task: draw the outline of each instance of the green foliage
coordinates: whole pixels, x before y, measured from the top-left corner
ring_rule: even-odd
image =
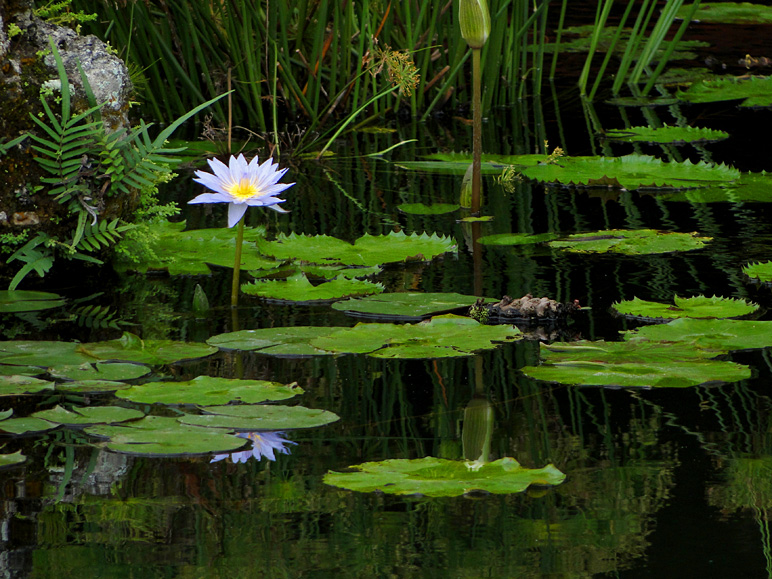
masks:
[[[703,80],[694,84],[687,89],[677,93],[678,98],[693,103],[702,103],[735,100],[742,100],[740,107],[772,107],[772,77],[752,76],[745,77],[721,77]]]
[[[87,14],[81,10],[77,11],[72,10],[72,0],[50,0],[44,5],[34,9],[35,15],[48,22],[62,26],[68,26],[79,30],[80,24],[97,20],[97,13]]]
[[[301,303],[336,300],[348,297],[381,293],[384,288],[382,284],[365,281],[339,278],[313,286],[304,273],[300,272],[284,280],[272,280],[258,281],[241,286],[241,291],[246,294],[266,298],[277,301],[303,302]]]
[[[693,20],[702,22],[719,23],[747,24],[756,25],[764,23],[772,23],[772,7],[748,2],[739,3],[735,2],[712,2],[710,3],[702,3],[695,13],[691,16]],[[687,11],[682,8],[679,12],[678,17],[687,18]]]
[[[748,315],[758,310],[758,305],[741,299],[699,296],[684,298],[675,295],[673,304],[660,303],[642,300],[636,298],[612,304],[612,309],[625,316],[650,320],[674,319],[683,317],[700,318],[732,318]]]
[[[553,248],[580,253],[614,253],[628,255],[635,255],[697,250],[703,248],[711,238],[707,237],[698,237],[696,233],[664,232],[653,230],[645,229],[641,230],[602,230],[593,232],[572,234],[561,240],[550,241],[548,245]]]

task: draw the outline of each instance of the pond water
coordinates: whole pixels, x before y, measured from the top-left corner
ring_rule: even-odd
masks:
[[[697,295],[743,298],[761,305],[760,320],[769,319],[772,290],[743,276],[741,266],[771,258],[772,222],[769,203],[731,200],[705,203],[699,195],[548,187],[524,179],[507,188],[486,176],[484,212],[495,220],[477,226],[457,222],[458,212],[435,216],[408,215],[396,209],[402,203],[456,203],[462,176],[403,169],[401,163],[431,152],[466,150],[471,142],[469,125],[449,116],[426,125],[395,125],[391,132],[360,134],[339,160],[292,165],[286,179],[298,183],[284,195],[289,215],[251,209],[248,225],[267,225],[269,240],[281,233],[327,234],[351,241],[368,234],[433,232],[453,238],[458,250],[430,261],[387,266],[377,278],[389,292],[455,292],[500,298],[530,293],[584,306],[568,324],[541,328],[534,336],[468,357],[431,359],[380,359],[361,354],[297,357],[225,350],[199,360],[154,366],[153,380],[189,380],[202,375],[300,384],[304,392],[291,403],[334,412],[340,420],[323,427],[284,431],[289,443],[272,460],[212,460],[213,455],[163,458],[117,453],[77,428],[57,429],[47,434],[7,439],[3,452],[24,451],[25,463],[0,471],[0,567],[3,577],[283,577],[772,577],[772,549],[768,516],[772,503],[772,420],[769,391],[772,365],[768,348],[731,352],[725,358],[752,368],[749,379],[681,388],[600,388],[539,381],[520,370],[538,364],[541,341],[620,340],[621,332],[641,325],[610,313],[612,303],[635,298],[662,302]],[[210,275],[148,275],[103,273],[99,280],[48,277],[45,287],[70,299],[61,310],[0,317],[4,339],[107,341],[128,331],[146,340],[201,342],[226,331],[294,326],[353,326],[362,320],[323,305],[291,305],[242,296],[236,315],[229,308],[230,270],[216,267]],[[491,405],[490,459],[512,457],[529,469],[553,464],[567,476],[561,485],[530,487],[526,492],[434,498],[351,491],[324,484],[323,475],[369,461],[434,457],[461,460],[469,409],[483,401]],[[772,169],[762,137],[770,133],[769,111],[739,111],[731,104],[638,110],[599,106],[595,112],[605,128],[685,121],[731,132],[730,141],[702,146],[636,146],[635,150],[675,161],[709,159],[752,172]],[[538,106],[532,101],[490,115],[483,137],[485,150],[506,154],[535,153],[544,138],[573,154],[628,154],[632,145],[609,145],[587,135],[588,118],[571,91],[557,90]],[[477,269],[472,241],[475,234],[560,232],[645,228],[713,237],[706,249],[638,256],[570,253],[544,246],[478,246]],[[51,394],[6,398],[1,406],[22,416],[57,405],[84,404],[83,394]],[[189,228],[223,226],[224,207],[185,209]],[[163,195],[182,203],[201,192],[184,173]],[[111,316],[85,316],[77,300],[101,293],[85,303],[99,305]],[[197,314],[193,307],[196,284],[205,291],[211,310]],[[123,401],[120,405],[174,417],[177,410]],[[362,156],[416,138],[382,158]],[[110,402],[112,394],[84,396],[93,406]]]

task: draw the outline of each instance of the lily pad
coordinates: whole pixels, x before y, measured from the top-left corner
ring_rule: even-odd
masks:
[[[685,101],[695,103],[703,103],[734,100],[742,99],[740,107],[772,107],[772,77],[751,76],[747,77],[732,77],[722,76],[716,78],[708,79],[695,83],[684,91],[678,91],[677,97]]]
[[[58,382],[55,388],[57,392],[68,393],[107,393],[130,388],[131,385],[123,382],[104,380],[80,380],[78,381]]]
[[[665,201],[673,201],[695,203],[711,203],[726,202],[730,203],[751,202],[772,202],[772,175],[762,172],[760,173],[742,173],[740,179],[728,185],[707,187],[705,188],[685,190],[669,193],[661,198]]]
[[[421,203],[405,203],[397,206],[397,209],[404,213],[419,215],[437,215],[451,213],[459,209],[461,205],[455,204],[439,203],[428,205]]]
[[[728,138],[730,134],[723,131],[706,128],[690,127],[665,126],[661,127],[636,126],[625,129],[616,129],[607,130],[602,134],[603,138],[617,141],[628,142],[669,143],[673,144],[718,141]]]
[[[479,237],[478,242],[484,245],[508,246],[521,245],[533,245],[550,241],[560,238],[560,234],[554,233],[531,234],[523,233],[503,233],[499,234],[495,234]]]
[[[772,261],[765,262],[760,262],[748,264],[742,268],[742,272],[749,277],[757,279],[762,282],[772,282]]]
[[[199,376],[190,381],[172,382],[154,382],[135,386],[117,393],[118,398],[144,403],[157,403],[174,405],[185,404],[205,405],[226,404],[231,402],[254,403],[283,400],[294,397],[304,391],[295,383],[287,385],[261,380],[243,380],[206,376]]]
[[[309,342],[316,337],[325,336],[338,329],[337,327],[296,326],[292,327],[266,328],[255,330],[244,330],[216,335],[211,338],[206,342],[219,348],[252,351],[259,351],[264,354],[279,356],[299,356],[328,355],[332,353],[312,347]]]
[[[209,406],[201,409],[208,414],[194,415],[187,415],[177,419],[184,424],[214,428],[225,428],[238,431],[277,430],[283,431],[293,429],[309,428],[322,426],[339,420],[339,416],[326,410],[312,409],[301,406],[291,406],[252,404],[246,405]]]
[[[685,343],[695,348],[715,350],[732,351],[751,349],[764,348],[772,346],[772,321],[681,318],[668,323],[639,328],[625,334],[625,340],[632,342],[637,342],[641,340],[667,342],[672,344],[679,343]]]
[[[397,166],[406,169],[435,173],[464,175],[472,161],[472,153],[436,153],[422,157],[423,161],[400,161]],[[481,174],[498,175],[506,167],[511,166],[522,167],[536,165],[547,160],[548,155],[540,154],[508,155],[482,154]]]
[[[621,157],[561,157],[553,163],[524,168],[522,172],[524,176],[542,182],[583,187],[604,187],[623,188],[628,190],[645,189],[676,189],[702,187],[732,182],[740,177],[740,171],[724,164],[714,165],[700,161],[695,164],[688,160],[683,162],[666,162],[649,155],[632,154]]]
[[[151,368],[145,365],[129,363],[122,363],[98,362],[94,364],[86,363],[78,365],[64,365],[51,368],[48,372],[55,378],[79,381],[88,380],[115,381],[126,380],[132,380],[146,375],[151,372]]]
[[[39,393],[44,391],[53,390],[54,386],[54,382],[39,379],[27,376],[12,375],[10,376],[0,376],[0,396],[6,396],[30,394]]]
[[[0,454],[0,468],[4,468],[14,466],[25,462],[26,458],[23,454],[21,450],[11,454]]]
[[[54,408],[33,413],[31,417],[46,420],[50,422],[68,425],[86,425],[119,423],[131,420],[136,420],[146,416],[142,411],[116,406],[101,406],[74,408],[70,411],[58,405]]]
[[[51,430],[61,426],[42,419],[31,417],[24,417],[22,418],[13,418],[0,421],[0,432],[14,436],[39,433]]]
[[[378,266],[366,267],[351,267],[308,264],[310,265],[302,265],[298,268],[308,276],[314,278],[332,279],[339,277],[350,279],[358,279],[375,276],[381,272],[382,268]]]
[[[486,464],[468,463],[431,457],[410,460],[398,459],[364,463],[350,467],[357,472],[342,473],[330,472],[322,480],[329,485],[360,492],[381,492],[400,495],[419,494],[432,497],[445,497],[460,496],[473,491],[480,491],[497,494],[507,494],[523,492],[531,485],[556,485],[565,481],[565,475],[551,464],[539,469],[528,469],[521,466],[515,459],[507,457]]]
[[[0,313],[9,313],[39,311],[62,306],[66,300],[59,295],[54,293],[37,291],[7,290],[0,290]]]
[[[616,253],[630,255],[652,254],[694,250],[703,248],[710,237],[699,237],[694,233],[661,232],[647,229],[641,230],[603,230],[592,232],[573,234],[561,240],[549,242],[549,246],[558,249],[581,253]]]
[[[674,304],[666,304],[636,299],[614,303],[612,307],[615,311],[628,317],[641,318],[650,320],[671,319],[686,317],[695,318],[731,318],[745,316],[758,310],[758,305],[741,299],[699,296],[688,298],[674,296]]]
[[[324,235],[310,236],[292,234],[288,236],[280,235],[278,239],[271,242],[260,239],[257,243],[258,250],[262,253],[280,260],[297,259],[311,263],[338,264],[362,266],[370,266],[407,261],[428,261],[444,253],[456,251],[455,241],[451,237],[423,234],[415,234],[407,235],[402,232],[393,232],[386,235],[372,236],[368,234],[358,239],[352,244],[336,238]]]
[[[357,316],[377,318],[419,320],[425,317],[471,306],[478,300],[477,296],[468,296],[455,293],[431,293],[395,292],[359,299],[353,299],[333,304],[332,308]]]
[[[283,280],[273,280],[259,281],[242,285],[241,290],[244,294],[267,298],[278,301],[299,302],[316,302],[342,299],[348,297],[375,294],[382,292],[384,288],[383,284],[342,278],[319,284],[314,286],[302,272]]]
[[[739,3],[733,2],[721,2],[719,3],[702,3],[692,17],[692,21],[729,24],[767,24],[772,23],[772,7],[746,2]],[[684,5],[679,10],[676,17],[682,19],[686,17],[691,9],[690,5]]]

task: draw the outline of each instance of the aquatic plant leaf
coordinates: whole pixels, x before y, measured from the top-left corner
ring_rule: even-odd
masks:
[[[677,347],[667,343],[597,342],[581,342],[546,345],[541,343],[541,355],[544,361],[538,366],[528,366],[521,369],[526,376],[544,381],[575,385],[668,388],[688,387],[711,382],[733,382],[749,378],[752,374],[749,367],[726,361],[713,360],[706,357],[720,355],[721,351],[701,351],[687,344]]]
[[[292,406],[252,404],[244,405],[210,406],[201,409],[206,414],[196,415],[188,415],[177,418],[181,423],[191,425],[215,428],[224,428],[240,431],[273,430],[284,430],[319,427],[339,420],[339,416],[329,411],[318,409],[312,409],[301,406]]]
[[[317,349],[310,345],[310,341],[315,338],[327,335],[339,328],[334,327],[310,326],[297,326],[293,327],[266,328],[255,330],[244,330],[216,335],[210,338],[207,343],[220,348],[251,351],[256,350],[265,354],[291,356],[329,355],[332,353]]]
[[[464,175],[472,161],[472,153],[436,153],[422,157],[423,161],[399,161],[396,166],[406,169],[434,173]],[[508,155],[482,154],[481,174],[498,175],[505,167],[514,166],[519,167],[532,166],[547,160],[548,155],[540,154]]]
[[[94,358],[105,360],[117,360],[148,364],[168,364],[179,361],[209,356],[218,350],[214,347],[199,343],[180,342],[169,340],[143,340],[132,334],[125,332],[121,338],[109,341],[89,343],[80,345],[83,352]]]
[[[188,404],[203,405],[226,404],[231,402],[254,403],[270,401],[285,400],[303,392],[302,388],[298,387],[296,383],[285,385],[279,383],[260,380],[244,380],[205,376],[199,376],[191,380],[176,382],[155,382],[134,386],[115,394],[119,398],[144,403],[157,403],[173,405]]]
[[[735,77],[722,76],[695,83],[685,90],[677,93],[678,98],[685,101],[695,103],[703,103],[743,99],[740,107],[767,107],[772,106],[772,77],[761,77],[757,76],[743,77]]]
[[[79,381],[90,380],[110,381],[131,380],[144,376],[151,372],[151,368],[144,365],[132,363],[110,362],[98,362],[93,364],[87,363],[76,365],[63,365],[54,367],[49,369],[49,374],[55,378]]]
[[[174,456],[229,452],[244,446],[247,440],[221,430],[201,428],[181,424],[176,418],[153,416],[147,416],[139,420],[118,425],[100,425],[85,428],[85,432],[94,436],[110,439],[106,443],[107,448],[116,452],[149,456]]]
[[[470,306],[474,304],[478,298],[455,293],[430,293],[396,292],[358,299],[352,299],[333,304],[332,308],[351,314],[364,317],[395,319],[403,319],[408,318],[413,320]]]
[[[54,382],[21,375],[12,375],[10,376],[0,376],[0,396],[5,396],[31,394],[49,390],[53,390]]]
[[[45,369],[40,367],[30,366],[8,365],[0,364],[0,376],[20,375],[37,376],[45,373]]]
[[[731,318],[745,316],[758,310],[758,305],[741,299],[699,296],[687,298],[674,296],[674,304],[667,304],[642,300],[637,298],[612,304],[612,309],[621,314],[631,317],[647,319],[672,319],[685,317],[696,318]]]
[[[149,226],[157,237],[153,241],[150,248],[158,260],[138,264],[118,263],[115,267],[120,270],[132,270],[144,273],[150,270],[168,270],[169,275],[205,275],[212,274],[208,264],[231,268],[234,264],[236,228],[218,228],[184,231],[185,223],[160,222]],[[264,269],[275,267],[276,263],[261,257],[253,252],[243,251],[241,270]],[[265,228],[244,227],[244,242],[253,242],[264,237]]]
[[[95,380],[83,380],[63,382],[58,382],[55,387],[57,392],[66,393],[97,393],[114,392],[118,390],[129,389],[131,385],[123,382],[106,380]]]
[[[607,130],[602,134],[603,138],[617,141],[628,142],[669,143],[675,144],[714,141],[719,141],[728,138],[729,134],[723,131],[706,128],[688,126],[684,127],[670,126],[659,127],[637,126],[624,129],[615,129]]]
[[[427,205],[423,203],[405,203],[397,206],[397,209],[404,213],[418,215],[437,215],[449,213],[459,210],[461,205],[456,204],[438,203]]]
[[[308,264],[310,265],[302,265],[298,268],[308,276],[314,278],[332,279],[336,277],[342,277],[348,279],[358,279],[375,276],[381,272],[382,268],[378,266],[366,267],[355,267],[351,268],[342,266],[335,266]]]
[[[616,253],[630,255],[652,254],[694,250],[703,248],[710,237],[699,237],[694,233],[663,232],[647,229],[641,230],[602,230],[593,232],[573,234],[561,240],[552,241],[547,244],[553,248],[582,253]]]
[[[477,241],[484,245],[500,245],[504,246],[523,245],[533,245],[550,241],[560,238],[560,234],[554,233],[531,234],[523,233],[502,233],[500,234],[494,234],[480,237]]]
[[[66,300],[59,295],[54,293],[37,291],[7,290],[0,290],[0,313],[11,313],[37,311],[59,307],[65,304]]]
[[[282,301],[299,302],[308,302],[336,300],[354,296],[358,296],[381,293],[385,287],[379,283],[341,278],[337,279],[314,286],[302,272],[289,277],[285,280],[273,280],[259,281],[241,285],[241,291],[245,294]]]
[[[378,491],[390,494],[405,495],[418,494],[431,497],[447,497],[460,496],[476,490],[496,494],[507,494],[523,492],[531,485],[557,485],[565,481],[565,475],[551,464],[539,469],[528,469],[521,466],[515,459],[507,457],[485,464],[449,460],[431,457],[418,459],[396,459],[359,464],[351,467],[355,472],[328,472],[322,480],[328,485],[360,492],[373,492]]]
[[[68,425],[85,425],[118,423],[142,418],[146,415],[142,411],[116,406],[96,406],[75,408],[68,410],[58,405],[53,408],[33,413],[31,417],[46,420],[50,422]]]
[[[757,24],[772,23],[772,7],[746,2],[719,2],[717,3],[702,3],[692,17],[692,21],[729,24]],[[684,5],[679,10],[675,18],[683,19],[689,14],[690,6]]]
[[[661,198],[665,201],[685,201],[691,203],[708,203],[727,202],[731,203],[748,202],[772,202],[772,175],[762,172],[760,173],[742,173],[739,180],[727,185],[685,190],[669,193]]]
[[[631,342],[637,342],[642,340],[667,342],[671,344],[684,343],[696,348],[729,351],[763,348],[772,346],[772,321],[681,318],[664,324],[640,328],[626,333],[624,339]]]
[[[606,53],[613,48],[613,53],[621,57],[626,48],[631,36],[631,30],[627,28],[619,32],[616,26],[605,26],[599,32],[595,25],[579,25],[564,28],[560,44],[549,43],[539,44],[538,49],[548,53],[554,53],[557,48],[561,52],[575,53],[587,52],[591,49]],[[680,40],[676,45],[674,52],[670,56],[670,60],[693,60],[697,58],[696,54],[688,51],[711,46],[708,42],[692,40]],[[633,54],[636,60],[641,52],[640,42],[634,49]],[[655,60],[659,59],[665,48],[663,45],[655,53]],[[535,50],[530,45],[529,50]]]
[[[83,353],[80,348],[81,344],[74,342],[36,341],[6,341],[0,343],[0,363],[18,365],[48,367],[70,364],[79,364],[93,362],[94,358]]]
[[[483,325],[470,318],[448,314],[415,324],[361,323],[352,328],[337,329],[328,335],[313,339],[310,344],[316,347],[338,353],[365,353],[375,357],[414,358],[433,358],[467,356],[481,350],[496,348],[501,344],[521,337],[519,329],[509,326],[489,326]]]
[[[336,238],[324,235],[310,236],[292,234],[288,236],[281,234],[277,240],[271,242],[263,240],[257,242],[258,251],[279,260],[297,259],[312,263],[353,265],[358,266],[372,266],[407,261],[429,261],[439,255],[457,250],[453,238],[434,234],[430,235],[424,233],[407,235],[403,232],[392,232],[387,235],[372,236],[367,234],[359,238],[352,244]]]
[[[6,434],[18,436],[19,435],[32,434],[49,431],[61,426],[38,418],[28,417],[22,418],[12,418],[0,422],[0,431]]]
[[[11,454],[0,454],[0,468],[11,467],[25,462],[26,458],[23,454],[21,450]]]
[[[5,420],[9,418],[13,415],[13,409],[7,409],[9,410],[0,411],[0,421]]]
[[[522,172],[524,176],[542,182],[583,187],[606,187],[623,188],[629,190],[644,189],[675,189],[700,187],[731,182],[739,178],[741,174],[738,170],[723,164],[713,165],[700,161],[695,164],[688,160],[683,162],[666,162],[649,155],[632,154],[622,157],[560,157],[556,162],[524,168]]]
[[[762,282],[772,282],[772,261],[765,262],[749,263],[742,268],[742,272],[749,277],[757,279]]]

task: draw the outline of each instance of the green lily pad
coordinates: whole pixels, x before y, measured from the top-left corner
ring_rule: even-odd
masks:
[[[393,232],[386,235],[372,236],[368,234],[358,239],[352,244],[336,238],[324,235],[308,236],[292,234],[288,236],[280,235],[278,239],[271,242],[260,239],[257,243],[258,250],[262,253],[280,260],[297,259],[311,263],[338,264],[362,266],[370,266],[407,261],[428,261],[441,254],[456,251],[455,241],[451,237],[423,234],[415,234],[407,235],[402,232]]]
[[[456,211],[461,207],[457,204],[438,203],[429,205],[422,203],[405,203],[397,206],[397,209],[404,213],[419,215],[437,215],[450,213]]]
[[[328,335],[311,340],[311,346],[337,353],[356,353],[385,358],[434,358],[468,356],[478,351],[497,348],[500,343],[509,342],[521,337],[519,329],[509,326],[489,326],[483,325],[470,318],[452,315],[434,316],[429,320],[415,324],[398,325],[377,323],[361,323],[352,328],[337,329]]]
[[[762,282],[772,282],[772,261],[765,262],[760,262],[748,264],[742,268],[742,272],[749,277],[757,279]]]
[[[758,310],[758,305],[741,299],[699,296],[688,298],[674,296],[674,305],[635,299],[615,303],[611,306],[615,311],[626,316],[651,320],[672,319],[685,317],[696,318],[731,318],[745,316]]]
[[[494,221],[494,216],[486,215],[480,216],[467,216],[457,220],[457,222],[462,223],[473,223],[478,222],[482,223]]]
[[[0,376],[0,396],[6,396],[30,394],[38,393],[49,390],[53,390],[54,386],[54,382],[39,379],[27,376],[15,375],[9,376]]]
[[[131,387],[116,394],[118,398],[144,403],[212,405],[217,404],[226,404],[231,402],[254,403],[283,400],[302,394],[303,390],[295,383],[287,385],[261,380],[244,380],[205,376],[198,376],[192,380],[180,382],[154,382]]]
[[[94,364],[86,363],[78,365],[64,365],[51,368],[48,372],[55,378],[79,381],[88,380],[115,381],[124,380],[132,380],[146,375],[151,372],[151,368],[147,366],[133,363],[122,363],[98,362]]]
[[[397,164],[400,168],[435,173],[464,175],[472,161],[472,153],[436,153],[424,156],[422,161],[402,161]],[[547,160],[548,155],[539,154],[507,155],[482,154],[481,175],[498,175],[506,167],[511,166],[522,167],[536,165]]]
[[[70,411],[58,405],[54,408],[33,413],[31,417],[46,420],[50,422],[69,425],[86,425],[118,423],[142,418],[146,414],[137,410],[115,406],[101,406],[74,408]]]
[[[626,142],[671,143],[673,144],[718,141],[728,138],[729,134],[723,131],[705,128],[686,126],[687,127],[668,126],[660,127],[636,126],[625,129],[613,129],[605,131],[602,136],[607,139]]]
[[[299,266],[299,269],[308,276],[314,278],[332,279],[339,277],[350,279],[358,279],[375,276],[383,270],[380,266],[364,267],[355,267],[351,268],[342,266],[335,266],[310,264]]]
[[[657,107],[671,106],[679,103],[679,100],[673,97],[665,97],[623,96],[609,99],[605,101],[609,104],[620,107],[652,108]]]
[[[602,230],[593,232],[573,234],[561,240],[548,242],[549,247],[580,253],[616,253],[630,255],[652,254],[694,250],[703,248],[712,238],[706,237],[699,237],[694,233],[661,232],[648,229],[642,230]]]
[[[732,77],[722,76],[695,83],[684,91],[678,91],[677,97],[682,100],[694,103],[703,103],[734,100],[742,99],[741,107],[767,107],[772,106],[772,77],[753,76],[749,77]]]
[[[9,313],[39,311],[62,306],[67,301],[58,294],[38,291],[6,290],[0,290],[0,313]]]
[[[129,389],[131,385],[123,382],[104,380],[81,380],[69,382],[58,382],[55,388],[57,392],[68,393],[99,393],[114,392],[118,390]]]
[[[289,277],[285,280],[274,280],[260,281],[241,285],[241,291],[245,294],[281,301],[296,302],[314,302],[336,300],[348,297],[375,294],[382,292],[384,288],[383,284],[342,278],[337,279],[314,286],[302,272]]]
[[[399,292],[397,293],[388,293],[360,299],[352,299],[333,304],[332,308],[354,315],[366,317],[393,319],[403,319],[408,318],[412,320],[420,319],[429,316],[471,306],[477,301],[478,297],[451,293],[425,293]],[[498,301],[492,299],[488,301]]]
[[[129,269],[144,273],[150,270],[168,270],[169,275],[201,275],[212,274],[208,264],[232,268],[234,264],[236,228],[219,228],[184,231],[185,223],[161,222],[150,226],[155,237],[149,246],[158,259],[138,264],[119,263],[117,267],[124,270]],[[275,267],[276,263],[261,257],[253,252],[243,251],[241,270],[264,269]],[[253,242],[264,237],[265,228],[244,227],[244,242]]]
[[[565,475],[551,464],[539,469],[528,469],[521,466],[515,459],[507,457],[485,464],[448,460],[431,457],[410,460],[398,459],[364,463],[350,467],[357,472],[342,473],[330,472],[324,476],[323,481],[329,485],[360,492],[381,492],[400,495],[419,494],[432,497],[445,497],[460,496],[473,491],[480,491],[497,494],[507,494],[523,492],[531,485],[556,485],[565,481]]]
[[[480,237],[477,241],[484,245],[498,245],[502,246],[525,245],[533,245],[550,241],[560,238],[560,234],[554,233],[531,234],[523,233],[502,233],[500,234],[494,234]]]
[[[772,23],[772,7],[746,2],[739,3],[733,2],[721,2],[719,3],[702,3],[692,17],[692,21],[729,24],[765,24]],[[690,5],[684,5],[679,10],[676,17],[682,19],[686,17],[691,9]]]
[[[13,409],[7,409],[9,410],[0,411],[0,421],[5,420],[9,418],[13,415]]]
[[[542,365],[522,367],[522,372],[528,376],[543,381],[575,385],[616,386],[628,387],[677,388],[694,386],[710,382],[733,382],[749,378],[751,374],[750,368],[732,362],[707,359],[707,356],[720,355],[721,351],[701,351],[687,344],[676,347],[669,343],[609,342],[589,342],[582,341],[549,345],[541,344]]]
[[[209,406],[201,409],[208,414],[182,416],[178,420],[184,424],[214,428],[224,428],[241,431],[272,430],[284,430],[319,427],[339,420],[339,416],[326,410],[312,409],[301,406],[291,406],[252,404],[246,405]]]
[[[22,375],[33,376],[37,376],[45,373],[45,369],[39,367],[31,366],[8,365],[0,364],[0,376]]]
[[[669,193],[661,198],[666,201],[683,201],[691,203],[708,203],[727,202],[731,203],[750,202],[772,202],[772,175],[762,172],[760,173],[742,173],[740,179],[728,185],[678,191]]]
[[[679,318],[668,323],[639,328],[626,334],[624,339],[636,343],[641,340],[667,342],[672,344],[677,343],[684,343],[696,348],[729,351],[763,348],[772,346],[772,321]]]
[[[338,329],[337,327],[297,326],[293,327],[266,328],[255,330],[244,330],[216,335],[210,338],[207,343],[220,348],[251,351],[259,351],[264,354],[279,356],[297,356],[330,355],[331,352],[320,350],[310,345],[311,340],[321,336],[325,336]]]
[[[57,428],[61,426],[42,419],[30,417],[24,417],[22,418],[12,418],[0,422],[0,432],[14,436],[39,433]]]
[[[583,187],[604,187],[623,188],[628,190],[645,189],[676,189],[701,187],[732,182],[740,177],[740,172],[736,169],[722,164],[714,165],[701,161],[695,164],[688,160],[683,162],[666,162],[649,155],[633,154],[621,157],[561,157],[553,163],[524,168],[522,172],[524,176],[542,182]]]
[[[107,448],[116,452],[149,456],[178,456],[228,452],[241,448],[247,441],[232,434],[216,429],[209,429],[183,425],[176,418],[153,416],[147,416],[142,419],[120,425],[100,425],[86,428],[85,432],[95,436],[109,439],[106,444]]]
[[[0,454],[0,468],[11,467],[25,462],[26,458],[23,454],[21,450],[11,454]]]

